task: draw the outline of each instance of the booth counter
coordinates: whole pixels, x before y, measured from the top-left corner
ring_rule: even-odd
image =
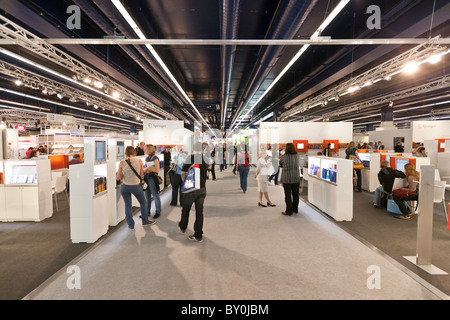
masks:
[[[35,160],[7,160],[3,161],[3,183],[0,187],[0,220],[9,222],[16,221],[33,221],[38,222],[43,220],[52,216],[53,212],[52,193],[50,162],[48,159],[39,159]]]

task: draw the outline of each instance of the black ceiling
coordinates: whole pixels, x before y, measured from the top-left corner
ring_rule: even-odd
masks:
[[[121,0],[123,4],[148,39],[308,39],[339,1],[335,0],[290,1],[286,0]],[[231,124],[254,103],[299,50],[298,46],[271,46],[239,45],[234,47],[213,45],[159,45],[154,48],[211,128],[229,129]],[[333,86],[392,58],[413,47],[397,45],[359,46],[311,46],[242,122],[246,126],[273,111],[275,121],[285,111]],[[394,0],[352,0],[322,34],[333,39],[407,38],[426,38],[440,35],[445,38],[450,36],[450,5],[448,0]],[[65,0],[57,1],[29,0],[1,0],[0,13],[41,38],[101,38],[105,36],[122,35],[129,39],[136,39],[136,35],[110,0]],[[197,114],[143,45],[63,45],[58,47],[166,111],[187,122],[192,120],[189,113],[197,118]],[[320,118],[321,114],[344,107],[356,101],[364,101],[448,75],[449,54],[444,60],[413,77],[398,76],[389,83],[384,82],[334,103],[299,114],[299,120]],[[395,117],[415,120],[428,116],[432,110],[449,108],[447,88],[395,102]],[[64,104],[79,107],[75,109],[38,101],[56,113],[70,113],[77,117],[100,121],[105,118],[89,111],[86,105],[65,100]],[[337,121],[359,118],[354,123],[370,124],[380,122],[381,104],[331,119]],[[67,29],[67,9],[71,4],[81,7],[82,24],[79,30]],[[382,15],[382,29],[369,30],[366,23],[370,15],[366,13],[368,5],[378,5]],[[9,50],[56,69],[61,69],[18,46],[3,46]],[[2,99],[32,105],[38,102],[20,96],[2,93]],[[17,90],[10,77],[1,76],[0,87]],[[109,114],[107,120],[130,125],[130,119],[124,123],[125,116]],[[40,92],[21,87],[22,91],[39,97]],[[228,109],[223,119],[225,104]],[[429,106],[420,109],[414,106]],[[60,71],[69,75],[68,70]]]

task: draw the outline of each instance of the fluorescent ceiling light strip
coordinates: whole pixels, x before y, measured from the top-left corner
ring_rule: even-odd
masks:
[[[106,114],[100,113],[87,109],[85,109],[68,105],[56,102],[50,100],[44,99],[29,95],[2,88],[0,88],[0,92],[5,92],[16,95],[48,103],[55,105],[58,105],[64,107],[82,111],[99,115],[103,117],[108,117],[116,120],[117,121],[124,121],[129,122],[133,124],[137,124],[142,125],[142,123],[137,122],[125,119],[119,119],[116,117]]]
[[[135,110],[140,112],[145,113],[159,119],[163,119],[163,118],[150,112],[143,110],[132,105],[124,101],[119,98],[116,98],[94,88],[87,85],[82,82],[77,81],[73,79],[48,68],[23,57],[0,47],[0,52],[8,56],[25,63],[46,72],[77,85],[94,92],[101,95],[115,100],[130,107]]]
[[[201,114],[192,102],[191,100],[165,64],[156,51],[150,44],[145,44],[147,48],[153,56],[158,62],[168,76],[175,85],[193,108],[199,116],[200,118],[208,127],[211,131],[211,129]],[[130,26],[135,32],[140,39],[145,40],[146,38],[145,36],[131,16],[119,0],[111,0],[111,1],[119,11]]]
[[[303,54],[309,47],[311,45],[303,45],[302,47],[283,70],[275,79],[271,84],[261,96],[255,103],[247,112],[245,116],[249,114],[263,98],[275,85],[281,78],[292,66]],[[319,27],[313,34],[310,38],[317,38],[321,33],[335,18],[349,2],[351,0],[341,0],[335,8]],[[242,120],[237,123],[234,127],[235,129],[242,121]]]
[[[5,103],[15,105],[21,106],[34,109],[48,111],[50,112],[50,109],[36,106],[34,106],[22,103],[19,103],[11,101],[0,99],[0,103]],[[36,112],[31,110],[30,110],[30,112]]]

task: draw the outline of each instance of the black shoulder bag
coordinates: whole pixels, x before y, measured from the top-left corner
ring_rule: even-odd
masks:
[[[140,180],[140,181],[143,191],[146,191],[148,189],[148,185],[146,181],[144,180],[146,179],[142,179],[131,164],[128,159],[126,161],[128,165],[129,165],[132,170]]]

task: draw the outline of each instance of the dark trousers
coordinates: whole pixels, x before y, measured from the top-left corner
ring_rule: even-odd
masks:
[[[178,193],[180,196],[180,206],[182,203],[182,195],[181,190],[182,182],[181,175],[177,174],[173,174],[171,175],[172,195],[172,199],[170,205],[176,206],[177,205],[178,197]]]
[[[289,184],[283,183],[284,193],[285,194],[286,212],[287,215],[292,215],[292,213],[298,213],[299,199],[299,188],[300,184],[299,182],[297,183]]]
[[[268,180],[269,180],[270,183],[274,178],[274,182],[277,186],[278,182],[279,170],[279,168],[275,173],[270,176]]]
[[[194,226],[194,236],[197,238],[202,238],[203,232],[203,212],[204,202],[207,194],[206,192],[206,188],[200,188],[202,189],[188,193],[184,193],[183,196],[181,220],[179,224],[180,229],[184,230],[187,229],[188,224],[189,220],[189,215],[192,205],[195,204],[195,217],[196,215]]]
[[[170,181],[170,177],[169,177],[168,173],[170,169],[170,166],[164,166],[164,187],[167,187],[168,186]]]
[[[360,192],[362,188],[362,176],[361,171],[362,170],[358,169],[353,170],[355,171],[357,179],[357,183],[356,187]]]
[[[418,200],[418,196],[416,193],[415,195],[411,195],[406,197],[401,198],[399,197],[393,196],[393,199],[398,206],[403,215],[408,215],[410,212],[409,208],[405,206],[404,201],[411,201]]]

